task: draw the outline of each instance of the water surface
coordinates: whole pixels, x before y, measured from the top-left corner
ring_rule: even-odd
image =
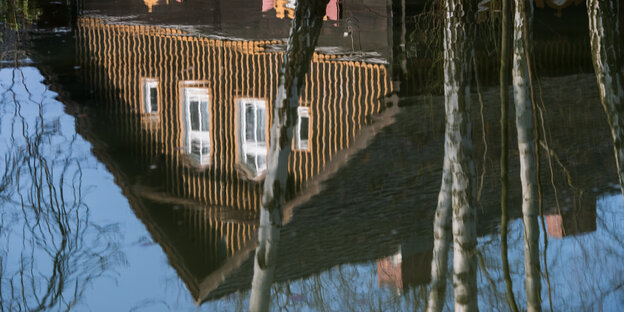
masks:
[[[73,9],[63,5],[35,3],[44,9],[36,22],[17,33],[5,29],[0,76],[1,215],[0,230],[1,307],[7,311],[30,310],[127,311],[227,311],[248,309],[263,181],[270,138],[269,133],[293,11],[285,1],[125,2],[86,0]],[[440,16],[438,8],[417,1],[385,4],[351,0],[329,3],[316,50],[302,87],[288,168],[288,189],[271,299],[272,310],[331,311],[405,311],[425,309],[430,286],[434,219],[442,173],[445,123]],[[542,111],[540,157],[542,216],[540,220],[541,301],[543,309],[616,311],[624,306],[623,236],[624,211],[610,131],[592,64],[586,6],[572,6],[560,10],[536,7],[533,33],[537,98]],[[474,65],[479,84],[473,84],[471,113],[477,219],[478,299],[480,310],[508,310],[500,241],[500,143],[497,33],[489,16],[477,28]],[[520,166],[513,114],[509,117],[509,265],[514,296],[522,310],[526,306]],[[445,308],[453,309],[452,273],[448,274]]]

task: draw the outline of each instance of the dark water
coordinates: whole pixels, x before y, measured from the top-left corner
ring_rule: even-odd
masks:
[[[3,25],[2,61],[0,69],[0,205],[0,306],[3,311],[194,311],[248,310],[262,192],[273,112],[293,12],[288,1],[128,2],[85,0],[69,6],[59,3],[31,2],[41,10],[36,20],[17,33]],[[415,1],[379,3],[346,0],[329,2],[317,46],[302,86],[288,170],[288,184],[271,299],[272,310],[319,311],[424,311],[430,287],[434,240],[433,226],[444,160],[443,16],[438,5]],[[624,308],[624,211],[610,127],[601,100],[591,53],[586,5],[535,9],[533,28],[536,102],[540,108],[540,170],[542,213],[540,221],[541,305],[545,311],[617,311]],[[477,219],[477,292],[480,311],[509,310],[501,256],[500,217],[500,92],[498,85],[498,18],[479,12],[474,63],[478,84],[473,80],[471,112]],[[512,98],[509,121],[508,252],[513,294],[521,310],[526,309],[521,183]],[[453,310],[453,263],[451,259],[446,287],[446,308]]]

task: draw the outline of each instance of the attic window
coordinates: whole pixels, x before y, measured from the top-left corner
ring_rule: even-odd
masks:
[[[159,106],[159,98],[158,81],[155,79],[147,78],[143,80],[143,107],[144,113],[151,114],[157,114]]]
[[[295,142],[295,150],[309,151],[309,131],[310,121],[309,108],[301,106],[297,110],[298,116],[296,129]]]

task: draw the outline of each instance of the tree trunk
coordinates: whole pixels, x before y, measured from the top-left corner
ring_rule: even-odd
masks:
[[[590,38],[594,67],[600,91],[601,102],[606,113],[613,141],[616,162],[622,194],[624,195],[624,146],[622,142],[624,135],[624,88],[622,80],[620,57],[621,53],[619,42],[618,1],[604,0],[587,0]]]
[[[540,294],[541,288],[539,254],[539,240],[540,230],[538,224],[538,209],[536,175],[536,156],[533,117],[533,110],[531,98],[531,83],[528,61],[530,56],[531,28],[532,2],[524,0],[517,0],[515,7],[513,53],[513,85],[516,113],[516,123],[520,164],[520,174],[522,186],[522,206],[524,229],[525,277],[525,290],[527,298],[527,311],[541,311],[541,301]]]
[[[446,129],[449,139],[446,147],[451,167],[452,183],[452,228],[454,243],[453,276],[455,311],[477,311],[476,264],[476,207],[474,201],[476,193],[474,177],[475,170],[472,158],[472,145],[470,115],[470,94],[471,62],[474,53],[472,44],[474,37],[475,13],[475,5],[473,1],[447,0],[445,4],[444,53],[444,84],[446,115]]]
[[[438,312],[443,310],[444,304],[446,285],[446,279],[448,264],[448,255],[451,239],[452,184],[450,161],[447,154],[448,136],[448,132],[445,135],[445,153],[444,158],[442,180],[439,194],[434,223],[434,245],[431,268],[431,287],[428,300],[427,311],[432,312]]]
[[[299,93],[304,81],[320,32],[328,0],[310,0],[298,2],[296,7],[280,77],[277,100],[275,104],[270,136],[270,146],[267,162],[267,172],[264,183],[257,245],[254,260],[254,273],[250,298],[250,311],[268,311],[270,300],[270,291],[277,260],[277,249],[280,238],[280,230],[282,223],[282,211],[285,201],[286,185],[288,174],[288,165],[294,128],[297,118],[297,108],[299,101]]]
[[[517,312],[518,310],[513,291],[513,287],[509,269],[508,252],[507,226],[508,222],[508,130],[508,115],[507,111],[509,104],[509,94],[508,90],[509,86],[510,74],[509,64],[511,59],[511,41],[512,37],[510,0],[501,0],[501,48],[499,81],[501,106],[500,105],[501,145],[500,165],[501,197],[501,226],[500,230],[501,242],[501,257],[503,268],[503,273],[506,286],[507,299],[511,310]]]

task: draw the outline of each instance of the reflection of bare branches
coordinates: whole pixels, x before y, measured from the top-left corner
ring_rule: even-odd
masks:
[[[485,123],[484,112],[484,103],[480,88],[480,83],[478,71],[476,70],[477,66],[476,58],[473,55],[472,60],[472,64],[475,69],[474,71],[475,85],[480,105],[481,131],[482,133],[482,142],[484,146],[483,157],[482,170],[479,184],[477,192],[477,202],[480,202],[486,172],[487,154],[488,149],[487,140],[487,135]]]
[[[588,309],[592,307],[597,305],[598,303],[602,303],[606,297],[607,298],[610,295],[624,288],[624,282],[618,284],[612,288],[606,291],[600,293],[599,296],[596,296],[596,299],[586,306]]]
[[[89,209],[84,201],[83,166],[84,158],[75,155],[77,135],[67,137],[61,132],[60,120],[47,118],[44,100],[48,91],[44,89],[43,94],[33,94],[29,89],[24,73],[19,69],[12,69],[12,80],[3,95],[11,99],[5,109],[12,111],[11,132],[0,137],[8,139],[7,151],[4,156],[4,172],[0,181],[0,202],[4,207],[0,237],[6,240],[5,249],[0,249],[0,273],[2,277],[0,287],[0,308],[4,311],[26,310],[30,311],[69,310],[77,305],[89,283],[106,272],[111,264],[122,261],[114,235],[117,231],[116,225],[98,226],[89,222]],[[9,224],[5,224],[5,212],[13,218]]]
[[[10,200],[9,194],[11,193],[13,184],[13,177],[15,173],[17,165],[20,161],[18,160],[18,156],[12,153],[8,153],[4,155],[4,171],[0,180],[0,202],[5,202]]]
[[[371,274],[378,268],[373,264],[368,264],[358,264],[340,265],[323,272],[317,273],[304,279],[275,284],[273,288],[272,304],[280,311],[296,310],[333,311],[419,311],[425,309],[427,298],[427,285],[416,285],[402,291],[392,288],[380,287],[376,274]]]
[[[129,312],[142,311],[153,310],[157,308],[155,307],[165,307],[167,312],[172,310],[170,305],[164,300],[158,300],[152,299],[150,300],[144,300],[137,304],[133,307],[128,310]]]
[[[623,125],[624,117],[622,113],[624,106],[624,78],[621,73],[622,69],[619,19],[619,7],[616,1],[591,0],[587,2],[589,22],[589,30],[593,63],[597,81],[600,91],[600,99],[608,121],[614,148],[614,152],[621,190],[624,197],[624,129]]]
[[[550,135],[545,125],[545,115],[546,109],[543,98],[543,93],[541,87],[540,80],[536,78],[539,95],[539,102],[535,100],[533,85],[533,76],[532,72],[534,71],[533,65],[531,65],[531,59],[529,56],[528,61],[531,92],[531,98],[533,102],[533,122],[535,126],[536,138],[535,144],[536,158],[536,172],[538,173],[536,176],[536,182],[538,189],[538,207],[542,232],[546,234],[546,227],[544,219],[543,204],[543,197],[541,180],[539,172],[540,172],[540,150],[538,145],[541,140],[540,138],[543,138],[545,145],[548,146],[548,139]],[[548,239],[547,235],[543,235],[544,248],[543,255],[544,269],[548,292],[550,310],[553,311],[552,300],[552,292],[547,260],[548,244]],[[551,184],[553,188],[553,193],[557,210],[560,214],[561,209],[559,203],[557,189],[554,183],[554,177],[551,154],[547,155],[550,172]]]
[[[554,159],[561,169],[563,173],[564,177],[568,184],[574,191],[578,192],[582,192],[582,190],[574,185],[573,179],[571,173],[563,163],[557,153],[551,148],[543,141],[540,140],[539,144],[546,152],[550,157],[554,158]]]

